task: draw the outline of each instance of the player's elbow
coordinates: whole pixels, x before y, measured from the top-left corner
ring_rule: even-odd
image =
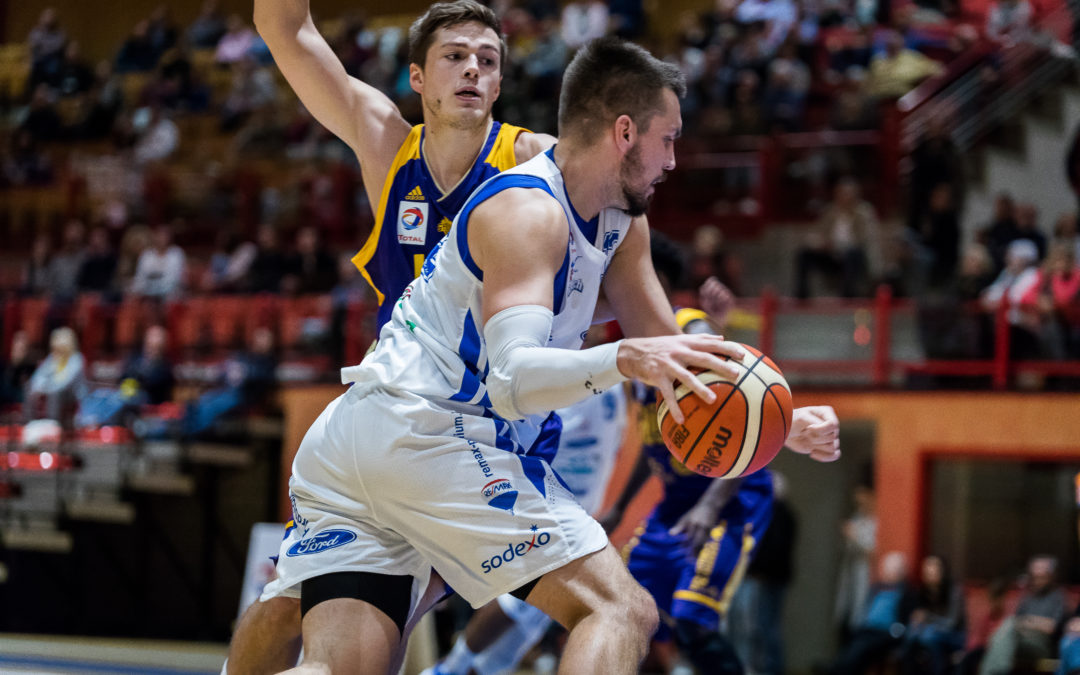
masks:
[[[487,394],[493,409],[502,419],[513,420],[526,418],[526,413],[520,410],[515,400],[513,381],[513,376],[498,369],[492,369],[486,379]]]

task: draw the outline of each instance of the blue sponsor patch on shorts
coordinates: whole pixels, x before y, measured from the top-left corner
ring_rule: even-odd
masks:
[[[287,557],[295,557],[313,554],[340,547],[355,540],[357,536],[354,532],[343,530],[327,530],[305,539],[301,540],[290,547],[286,553]]]

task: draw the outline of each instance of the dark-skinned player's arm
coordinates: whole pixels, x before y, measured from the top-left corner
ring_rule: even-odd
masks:
[[[378,196],[397,151],[407,136],[411,127],[391,100],[377,89],[347,74],[342,64],[314,25],[307,0],[254,0],[254,19],[256,28],[269,47],[275,62],[303,104],[319,122],[352,148],[359,160],[365,185]]]
[[[726,372],[732,370],[718,355],[733,356],[743,351],[737,346],[710,336],[670,335],[652,338],[633,338],[584,350],[559,349],[546,347],[554,319],[552,291],[555,276],[567,251],[569,226],[561,205],[541,189],[511,188],[498,193],[473,209],[466,225],[470,255],[483,272],[482,319],[490,371],[486,383],[495,412],[510,420],[569,406],[632,377],[671,394],[674,413],[681,414],[673,402],[674,381],[686,378],[693,389],[706,400],[714,400],[714,393],[689,375],[688,368],[695,367]]]

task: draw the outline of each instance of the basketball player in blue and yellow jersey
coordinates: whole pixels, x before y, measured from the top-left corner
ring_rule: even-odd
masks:
[[[312,116],[351,147],[359,160],[363,182],[371,204],[376,205],[374,232],[353,260],[376,291],[380,305],[378,328],[387,322],[393,302],[418,274],[419,265],[447,231],[468,195],[486,179],[551,148],[556,139],[495,121],[490,111],[499,94],[506,49],[495,13],[474,0],[433,4],[409,29],[409,84],[421,96],[424,124],[411,126],[394,103],[379,90],[348,74],[312,21],[308,0],[254,0],[255,25],[285,77]],[[240,619],[230,647],[226,672],[276,672],[294,666],[298,652],[301,621],[299,600],[276,596],[256,602]]]
[[[532,152],[541,137],[514,126],[489,119],[487,135],[473,163],[456,183],[444,187],[437,182],[425,159],[428,145],[428,124],[414,126],[402,144],[387,175],[376,209],[374,229],[362,249],[352,260],[373,288],[380,304],[377,327],[381,327],[389,319],[393,304],[385,299],[394,300],[414,278],[419,277],[422,263],[435,244],[448,232],[454,218],[471,192],[486,179],[519,163],[516,146],[521,145],[525,152]]]
[[[680,652],[702,675],[740,675],[744,671],[732,647],[718,630],[758,543],[770,521],[773,502],[772,477],[767,469],[736,479],[715,479],[696,474],[667,451],[658,427],[655,392],[638,386],[638,397],[643,403],[640,419],[642,449],[637,469],[611,512],[604,518],[610,528],[620,519],[631,498],[651,473],[663,482],[663,497],[622,551],[631,575],[652,594],[663,621],[653,640],[665,642],[673,639]],[[787,446],[818,461],[833,461],[839,457],[836,413],[828,406],[797,408]],[[702,287],[703,304],[713,309],[713,314],[690,308],[677,309],[675,319],[684,333],[715,333],[734,297],[715,281]],[[654,233],[651,243],[653,265],[666,291],[683,276],[682,257],[675,245]],[[711,288],[714,302],[704,303],[706,292]]]

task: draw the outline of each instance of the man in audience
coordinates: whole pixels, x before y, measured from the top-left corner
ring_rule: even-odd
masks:
[[[176,296],[182,291],[186,261],[185,255],[182,249],[173,243],[173,231],[171,225],[161,224],[154,230],[151,246],[145,249],[139,257],[130,290],[133,294],[161,300]]]
[[[77,336],[71,328],[63,327],[53,330],[50,337],[50,353],[34,372],[27,385],[26,406],[26,419],[51,419],[65,424],[74,412],[79,402],[86,393],[85,364],[82,354],[78,350]]]
[[[880,99],[896,99],[909,92],[925,79],[940,74],[945,70],[943,65],[921,53],[905,47],[903,36],[898,32],[890,30],[885,41],[885,54],[875,57],[871,62],[867,86],[870,94]]]
[[[979,671],[980,675],[1005,675],[1017,668],[1031,668],[1040,659],[1054,655],[1054,638],[1056,630],[1067,615],[1065,591],[1056,582],[1057,559],[1049,556],[1038,556],[1031,559],[1028,565],[1028,588],[1021,599],[1014,615],[1004,621],[991,638]]]
[[[852,178],[845,178],[838,182],[835,189],[833,203],[825,210],[814,229],[807,236],[804,246],[798,253],[796,273],[796,296],[804,299],[810,296],[810,273],[816,269],[831,274],[838,274],[841,279],[840,293],[845,297],[854,297],[860,294],[861,286],[866,283],[871,254],[876,250],[879,225],[875,211],[869,203],[861,199],[859,184]]]

